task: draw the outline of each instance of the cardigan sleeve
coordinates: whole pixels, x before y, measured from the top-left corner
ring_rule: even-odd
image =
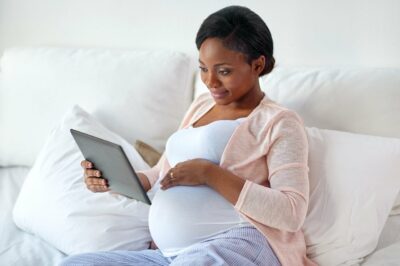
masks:
[[[272,125],[271,130],[268,136],[269,148],[266,157],[269,175],[268,176],[270,187],[264,186],[251,181],[247,180],[240,194],[235,207],[239,211],[254,220],[260,223],[270,227],[291,232],[295,232],[299,230],[304,222],[307,211],[309,194],[308,168],[307,164],[308,154],[308,143],[304,127],[300,118],[294,116],[284,116]]]

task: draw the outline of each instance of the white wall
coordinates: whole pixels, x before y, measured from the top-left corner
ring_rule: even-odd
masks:
[[[246,5],[263,17],[273,34],[277,62],[282,65],[320,66],[331,65],[394,67],[400,67],[400,0],[279,0],[248,1],[208,0],[197,1],[181,0],[149,0],[145,1],[125,0],[0,0],[0,54],[6,48],[14,46],[40,45],[87,46],[100,47],[174,49],[183,51],[196,56],[194,41],[196,32],[201,22],[206,16],[222,7],[233,4]]]

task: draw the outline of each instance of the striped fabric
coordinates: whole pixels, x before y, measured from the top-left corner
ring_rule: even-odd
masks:
[[[106,266],[120,265],[124,266],[131,265],[161,265],[159,266],[170,265],[182,266],[191,265],[241,265],[256,265],[279,266],[280,264],[276,256],[270,247],[266,239],[258,230],[251,226],[245,226],[243,227],[236,227],[216,236],[191,246],[183,253],[175,257],[168,258],[163,256],[159,250],[127,251],[116,251],[89,253],[69,257],[62,262],[60,266]]]

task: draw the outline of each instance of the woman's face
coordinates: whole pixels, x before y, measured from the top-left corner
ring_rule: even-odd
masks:
[[[238,103],[252,95],[256,95],[260,89],[259,86],[258,79],[260,71],[255,62],[250,65],[246,60],[246,56],[242,53],[231,50],[224,47],[221,40],[217,38],[207,38],[202,44],[199,50],[199,59],[201,74],[201,79],[208,88],[212,96],[217,104],[226,105],[233,103]]]

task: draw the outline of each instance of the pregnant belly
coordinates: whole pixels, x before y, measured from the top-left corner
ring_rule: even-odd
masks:
[[[193,244],[206,239],[211,236],[229,229],[244,222],[229,202],[212,189],[206,186],[177,186],[164,191],[158,190],[152,202],[149,215],[149,228],[154,241],[166,257],[178,254],[179,251]]]

